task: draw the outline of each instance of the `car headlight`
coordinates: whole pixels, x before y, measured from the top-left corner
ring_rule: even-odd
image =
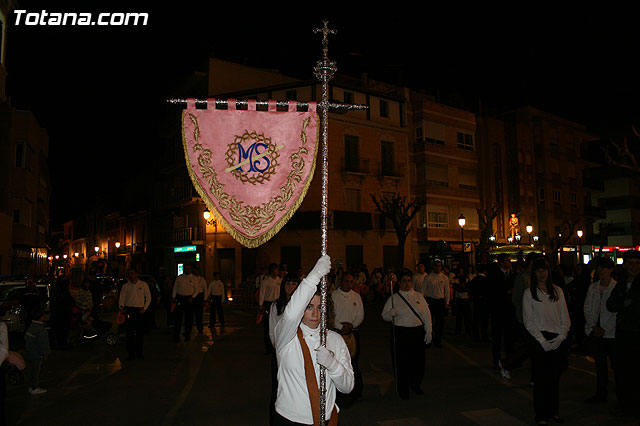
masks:
[[[18,307],[16,307],[9,309],[9,314],[14,315],[20,315],[22,311],[22,309],[19,305]]]

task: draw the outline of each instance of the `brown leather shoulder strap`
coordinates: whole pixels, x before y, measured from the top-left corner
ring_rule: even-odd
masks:
[[[314,368],[309,349],[303,337],[301,329],[298,327],[297,334],[301,347],[304,359],[305,373],[310,402],[312,410],[313,424],[316,426],[320,425],[320,394]],[[329,422],[329,426],[337,426],[338,420],[338,415],[335,403],[331,415]]]

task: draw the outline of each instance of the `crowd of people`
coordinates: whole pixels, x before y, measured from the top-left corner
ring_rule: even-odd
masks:
[[[455,316],[455,333],[486,344],[496,371],[505,380],[510,380],[512,371],[530,365],[530,381],[533,388],[535,420],[538,424],[561,422],[559,386],[561,375],[568,368],[568,351],[577,351],[593,358],[596,375],[593,395],[585,395],[585,403],[598,404],[609,400],[609,364],[614,369],[616,413],[624,414],[637,409],[640,397],[636,384],[640,379],[640,253],[631,250],[624,253],[622,265],[616,265],[609,257],[597,257],[587,265],[580,264],[574,269],[562,264],[555,265],[539,254],[531,253],[515,261],[507,255],[500,255],[490,264],[448,269],[440,260],[417,264],[414,271],[376,268],[370,274],[365,266],[354,270],[331,268],[329,257],[322,257],[307,277],[301,270],[288,274],[284,264],[271,264],[256,276],[257,322],[263,325],[265,353],[272,355],[272,393],[270,408],[271,425],[308,424],[317,420],[317,383],[320,365],[326,367],[328,374],[326,421],[335,422],[338,402],[347,406],[362,397],[363,385],[359,364],[361,348],[360,329],[367,310],[392,324],[390,350],[399,397],[409,399],[411,393],[421,396],[427,348],[442,348],[446,340],[444,324],[448,316]],[[198,333],[203,334],[203,311],[210,309],[210,326],[225,325],[222,304],[225,289],[217,272],[208,284],[195,266],[185,265],[183,273],[173,280],[161,276],[157,284],[141,281],[134,269],[129,270],[118,296],[119,323],[126,335],[126,345],[130,360],[143,357],[143,336],[153,324],[146,316],[154,304],[165,304],[175,342],[190,340],[194,323]],[[61,278],[51,287],[51,333],[53,345],[62,347],[68,344],[68,336],[74,321],[87,325],[97,320],[95,288],[90,280],[73,273],[70,280]],[[40,367],[51,351],[43,329],[43,303],[31,280],[22,303],[25,312],[29,393],[35,395],[46,392],[38,383]],[[324,275],[329,287],[326,347],[319,345],[320,303],[318,284]]]
[[[399,396],[408,400],[411,392],[422,395],[426,347],[439,348],[443,346],[446,317],[455,315],[455,333],[488,344],[490,356],[497,373],[505,380],[511,380],[511,370],[530,366],[530,381],[533,388],[535,422],[544,425],[551,421],[562,422],[559,403],[560,376],[568,368],[569,350],[592,357],[597,377],[594,395],[585,395],[585,404],[595,404],[608,401],[608,366],[614,367],[616,404],[614,414],[627,414],[637,408],[640,398],[635,386],[638,382],[640,347],[640,253],[631,250],[624,253],[622,265],[616,266],[609,257],[597,257],[588,264],[572,268],[562,264],[557,265],[537,253],[519,256],[517,262],[504,253],[487,265],[459,266],[451,270],[437,260],[428,265],[419,262],[415,271],[376,268],[370,275],[365,266],[357,270],[331,269],[327,276],[331,305],[326,327],[342,336],[350,352],[350,365],[355,377],[352,398],[345,401],[338,392],[338,401],[348,404],[362,395],[358,385],[359,327],[364,317],[364,309],[371,309],[376,301],[383,302],[382,318],[392,323],[391,353]],[[272,264],[264,275],[259,275],[256,281],[260,303],[258,321],[265,319],[270,305],[289,300],[296,287],[305,276],[291,273],[283,280],[277,264]],[[274,346],[274,330],[286,302],[282,303],[265,322],[265,352],[270,354]],[[271,407],[277,409],[276,398],[278,362],[273,356],[274,390]]]

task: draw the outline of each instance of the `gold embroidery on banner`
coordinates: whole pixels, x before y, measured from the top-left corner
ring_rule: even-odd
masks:
[[[257,183],[262,183],[270,180],[270,177],[276,173],[276,169],[279,164],[278,159],[280,155],[277,151],[278,147],[272,142],[270,137],[265,137],[263,133],[249,132],[245,130],[244,134],[240,136],[235,136],[234,142],[227,145],[228,149],[225,153],[227,164],[231,167],[237,164],[234,155],[239,145],[248,140],[252,140],[256,143],[262,143],[268,146],[267,152],[270,162],[269,168],[263,173],[258,173],[257,176],[249,176],[248,173],[237,170],[232,170],[231,173],[243,183],[250,183],[254,185]]]
[[[286,182],[280,189],[280,193],[272,198],[267,202],[256,206],[246,205],[224,191],[224,185],[218,181],[217,174],[211,165],[212,151],[204,148],[199,142],[200,132],[197,118],[194,114],[188,113],[189,118],[194,125],[193,136],[195,143],[193,147],[194,152],[200,151],[197,157],[198,169],[202,175],[212,196],[218,200],[218,209],[228,210],[231,218],[238,228],[242,229],[247,235],[240,233],[228,225],[222,215],[216,214],[224,227],[237,240],[246,246],[251,248],[256,247],[272,238],[291,217],[303,201],[314,174],[317,144],[315,144],[312,159],[313,163],[306,183],[301,194],[285,215],[267,232],[256,237],[260,231],[272,223],[277,213],[286,209],[288,202],[291,198],[296,187],[303,179],[303,174],[305,163],[304,158],[309,152],[305,146],[307,141],[306,129],[312,118],[308,117],[303,121],[301,133],[301,147],[289,157],[291,168]],[[187,163],[189,174],[196,188],[206,203],[215,213],[216,207],[207,202],[206,192],[202,190],[191,168],[191,164],[187,157]],[[183,140],[187,149],[183,126]],[[318,128],[316,128],[316,142],[318,137]]]

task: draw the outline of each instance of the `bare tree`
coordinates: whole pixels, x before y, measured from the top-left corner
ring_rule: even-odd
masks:
[[[476,253],[477,259],[483,259],[485,253],[488,253],[489,249],[489,237],[494,234],[493,225],[493,220],[498,216],[499,212],[498,205],[488,206],[484,208],[476,208],[480,226],[480,240],[476,247]]]
[[[604,147],[604,152],[606,160],[611,165],[637,173],[640,173],[640,165],[637,156],[638,144],[638,140],[640,140],[640,132],[632,125],[632,130],[636,140],[632,142],[635,146],[630,145],[627,137],[624,137],[621,142],[610,139],[608,144]]]
[[[369,194],[376,207],[376,211],[380,213],[383,217],[388,218],[393,223],[398,243],[398,268],[404,267],[404,249],[407,238],[413,229],[412,220],[426,202],[421,198],[415,198],[409,202],[406,196],[402,196],[398,193],[394,193],[391,197],[380,195],[379,197],[375,194]]]
[[[573,218],[565,219],[561,226],[561,232],[556,235],[551,236],[547,235],[545,237],[545,244],[549,246],[549,251],[554,254],[551,259],[553,263],[557,262],[557,255],[560,248],[566,244],[570,240],[575,236],[575,231],[578,224],[578,220]]]

